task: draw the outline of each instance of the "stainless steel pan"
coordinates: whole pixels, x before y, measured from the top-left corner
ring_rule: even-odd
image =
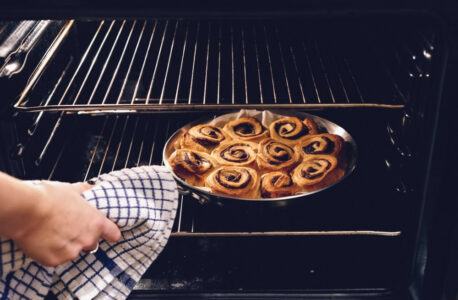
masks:
[[[230,205],[234,204],[238,204],[242,205],[248,203],[273,205],[274,206],[284,206],[299,201],[305,201],[308,196],[315,194],[327,189],[331,188],[350,175],[356,167],[357,153],[357,147],[355,142],[351,135],[344,129],[338,125],[332,122],[317,116],[302,112],[282,112],[273,111],[273,113],[285,116],[295,116],[302,119],[307,118],[313,119],[317,124],[321,132],[327,132],[341,136],[345,142],[344,153],[346,161],[345,175],[338,181],[321,189],[310,192],[305,192],[300,194],[284,197],[272,198],[249,199],[233,197],[226,195],[215,194],[211,192],[193,186],[187,183],[176,175],[170,165],[168,159],[175,149],[174,146],[175,141],[181,137],[181,135],[195,125],[211,122],[213,118],[202,119],[189,123],[178,130],[168,139],[163,150],[163,160],[165,165],[172,173],[178,184],[180,193],[184,195],[190,195],[202,204]],[[238,114],[238,112],[226,114],[229,118]]]

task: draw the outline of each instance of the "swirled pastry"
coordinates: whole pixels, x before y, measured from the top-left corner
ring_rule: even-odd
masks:
[[[304,138],[299,144],[295,146],[295,151],[301,153],[304,157],[307,155],[331,155],[337,157],[340,155],[344,142],[341,136],[326,133],[324,134],[311,135]]]
[[[258,153],[257,160],[258,166],[260,170],[271,171],[278,171],[282,170],[287,172],[294,168],[299,162],[300,158],[300,153],[295,151],[291,146],[270,138],[268,138],[261,141],[258,147]]]
[[[269,127],[270,134],[271,138],[282,142],[289,145],[294,145],[301,141],[305,136],[318,133],[317,124],[311,119],[306,118],[303,121],[296,117],[283,117],[271,123]]]
[[[276,171],[275,172],[265,173],[261,178],[261,196],[264,198],[273,198],[289,196],[296,194],[298,190],[297,185],[293,181],[290,175],[284,172]]]
[[[202,125],[197,125],[189,129],[183,136],[180,140],[179,144],[180,148],[188,149],[192,149],[198,151],[209,153],[222,142],[228,140],[226,136],[222,131],[222,130],[214,126],[206,124],[200,124]]]
[[[325,187],[335,182],[343,176],[343,171],[338,166],[338,161],[336,157],[328,155],[311,155],[305,157],[303,162],[295,168],[292,174],[293,181],[300,187],[306,191],[311,191]]]
[[[255,143],[244,141],[237,140],[233,140],[228,142],[223,143],[213,150],[211,154],[214,159],[216,160],[219,165],[226,165],[245,166],[256,167],[257,146]]]
[[[256,118],[250,117],[243,117],[230,121],[224,126],[223,131],[233,139],[241,140],[246,141],[257,142],[263,139],[268,136],[269,132],[264,127]]]
[[[243,198],[247,198],[251,199],[255,198],[259,198],[260,191],[259,186],[259,181],[257,172],[252,168],[236,166],[223,166],[212,172],[205,180],[205,186],[211,189],[213,193],[228,195]]]
[[[169,157],[169,162],[172,168],[176,175],[177,175],[188,183],[195,186],[203,186],[206,177],[217,165],[216,161],[212,158],[209,154],[188,149],[178,149]]]

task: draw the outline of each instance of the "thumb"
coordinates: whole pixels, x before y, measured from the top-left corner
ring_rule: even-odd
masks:
[[[115,223],[110,220],[106,218],[105,221],[102,232],[102,238],[110,242],[114,242],[118,241],[121,237],[121,233],[118,227]]]

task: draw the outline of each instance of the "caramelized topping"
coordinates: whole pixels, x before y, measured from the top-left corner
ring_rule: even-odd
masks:
[[[208,160],[198,154],[194,152],[188,151],[182,151],[177,154],[175,165],[176,163],[176,167],[193,174],[202,174],[206,172],[212,168],[212,163]]]
[[[318,137],[311,141],[311,143],[303,147],[303,149],[304,153],[309,154],[328,154],[333,152],[335,145],[333,141],[326,137]]]
[[[327,170],[331,167],[331,163],[328,161],[324,159],[314,159],[307,161],[303,166],[301,172],[301,176],[304,178],[310,179],[314,179],[325,175]]]
[[[252,179],[250,173],[246,169],[230,168],[225,168],[227,169],[222,169],[218,171],[215,178],[219,184],[227,188],[234,189],[240,189],[246,187],[250,183]]]
[[[272,139],[262,142],[260,152],[268,163],[274,165],[278,165],[288,161],[292,159],[294,155],[294,149],[280,142],[278,142]]]

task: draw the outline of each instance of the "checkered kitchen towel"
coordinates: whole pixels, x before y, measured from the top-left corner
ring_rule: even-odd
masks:
[[[45,267],[25,257],[11,240],[0,240],[1,251],[0,262],[0,299],[42,299],[51,291],[60,299],[125,299],[146,270],[157,257],[166,244],[171,231],[176,213],[178,198],[177,188],[173,177],[164,167],[151,166],[122,170],[103,175],[98,178],[94,187],[83,194],[85,198],[119,226],[122,233],[122,239],[116,243],[101,242],[98,251],[94,254],[81,254],[76,260],[55,268]]]

